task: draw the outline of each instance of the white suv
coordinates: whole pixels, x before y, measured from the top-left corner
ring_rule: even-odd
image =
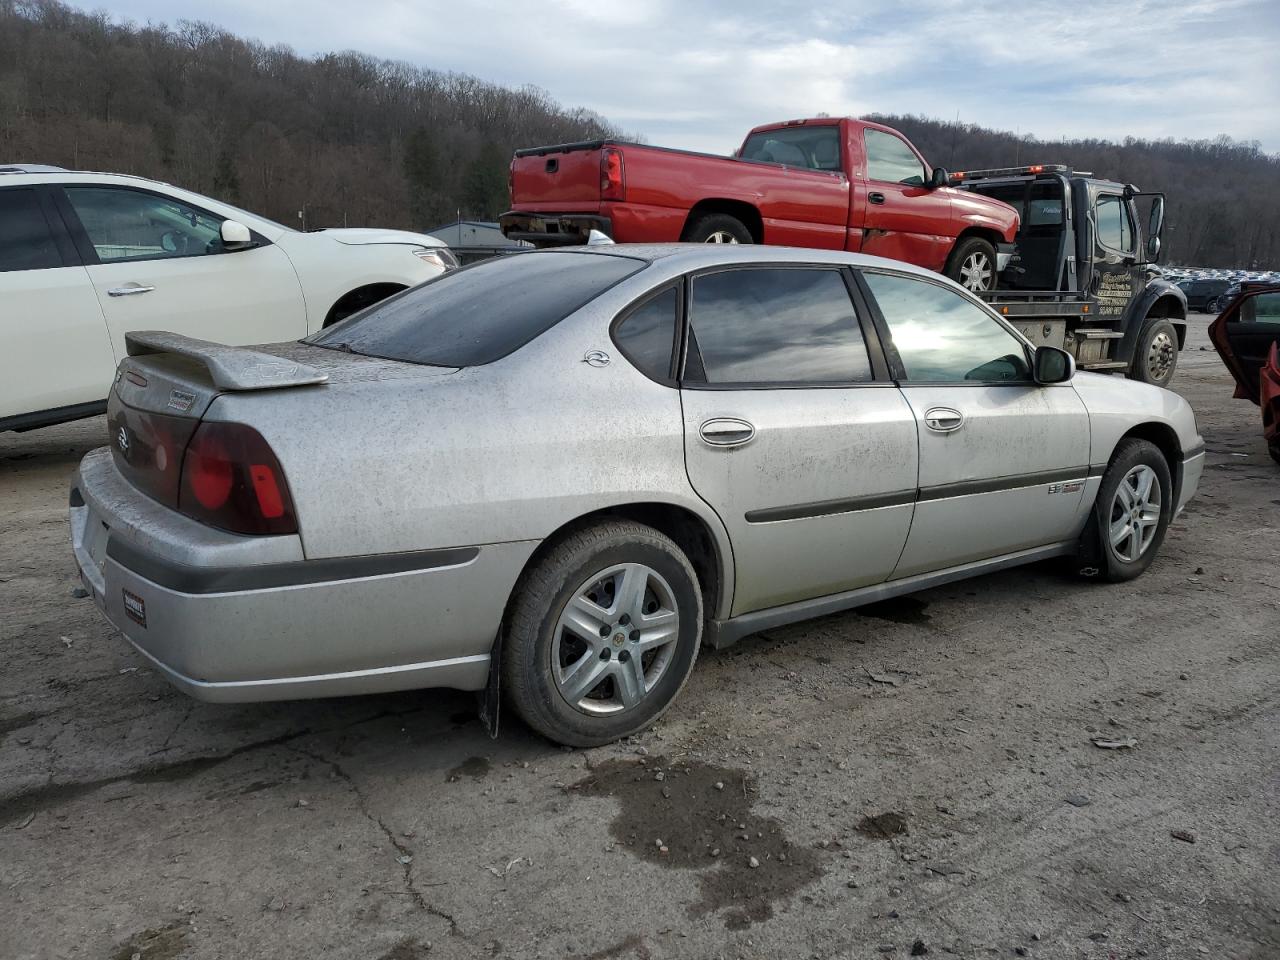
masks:
[[[124,335],[131,330],[161,329],[232,345],[299,339],[397,291],[432,278],[458,265],[445,245],[429,235],[390,230],[334,229],[303,233],[223,203],[168,185],[132,176],[66,171],[53,166],[0,166],[0,425],[0,431],[43,426],[102,413],[116,364],[125,356]]]

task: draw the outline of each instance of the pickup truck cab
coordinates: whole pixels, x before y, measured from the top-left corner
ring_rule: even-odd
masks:
[[[621,242],[758,243],[854,251],[897,259],[942,272],[973,291],[991,290],[1009,256],[1018,227],[1017,211],[998,200],[954,188],[945,169],[932,167],[903,134],[883,124],[849,118],[815,118],[764,125],[752,130],[732,158],[612,140],[600,140],[523,149],[515,152],[510,169],[511,210],[500,218],[505,236],[543,246],[584,243],[593,229]]]

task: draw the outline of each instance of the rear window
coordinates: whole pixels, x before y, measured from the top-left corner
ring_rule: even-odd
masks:
[[[742,159],[763,161],[827,171],[840,171],[842,167],[840,153],[839,126],[832,124],[818,125],[799,125],[750,134],[740,153]]]
[[[512,254],[446,274],[375,305],[309,338],[307,342],[324,347],[412,363],[453,367],[477,366],[495,361],[521,347],[617,283],[644,268],[645,261],[622,256],[561,252]]]

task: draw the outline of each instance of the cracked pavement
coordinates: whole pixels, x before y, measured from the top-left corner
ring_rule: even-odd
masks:
[[[1231,398],[1230,380],[1203,335],[1208,318],[1197,315],[1174,387],[1194,403],[1210,455],[1200,495],[1174,527],[1151,571],[1132,585],[1081,585],[1050,564],[1006,572],[753,637],[724,653],[705,652],[680,699],[659,725],[633,742],[587,751],[560,750],[507,719],[496,742],[477,723],[474,696],[446,691],[263,705],[197,704],[168,687],[74,589],[78,581],[66,537],[66,488],[74,463],[103,437],[100,419],[0,439],[0,958],[428,958],[909,957],[918,940],[931,956],[1095,958],[1280,958],[1280,653],[1277,648],[1280,471],[1266,455],[1257,408]],[[1136,748],[1104,751],[1091,738],[1131,738]]]

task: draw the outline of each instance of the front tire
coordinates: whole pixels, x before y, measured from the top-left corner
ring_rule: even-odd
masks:
[[[1172,380],[1176,371],[1179,354],[1177,333],[1171,322],[1163,318],[1151,318],[1147,323],[1140,336],[1129,375],[1131,379],[1166,387]]]
[[[520,581],[505,627],[501,665],[505,690],[514,709],[531,728],[557,743],[578,747],[598,746],[629,736],[647,727],[666,711],[689,677],[697,656],[702,630],[702,597],[695,571],[679,547],[660,532],[632,521],[599,522],[569,535],[554,546]]]
[[[1167,462],[1159,449],[1148,441],[1132,438],[1120,443],[1103,476],[1086,536],[1085,553],[1097,556],[1097,573],[1107,582],[1122,582],[1136,578],[1148,568],[1162,544],[1173,510],[1173,487]]]
[[[957,243],[947,261],[943,271],[946,276],[972,292],[983,292],[995,289],[997,281],[997,259],[995,247],[988,241],[980,237],[967,237]]]

